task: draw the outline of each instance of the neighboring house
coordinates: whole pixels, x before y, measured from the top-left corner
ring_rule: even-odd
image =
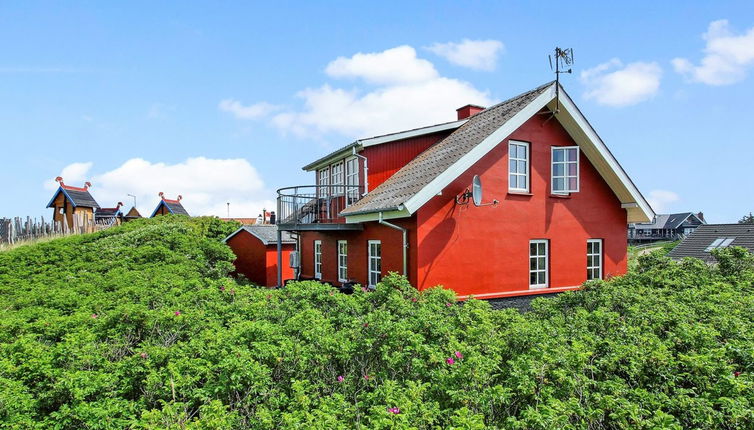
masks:
[[[167,199],[165,198],[164,193],[160,192],[159,195],[161,199],[157,206],[150,217],[151,218],[160,215],[174,214],[177,215],[184,215],[188,216],[188,213],[181,204],[182,197],[180,194],[175,200]]]
[[[356,141],[304,167],[316,176],[316,185],[278,189],[278,228],[299,233],[301,276],[338,284],[352,280],[371,287],[390,271],[403,273],[418,290],[439,285],[455,290],[462,298],[472,295],[487,298],[555,292],[578,288],[584,281],[625,273],[627,261],[627,223],[650,222],[656,214],[562,87],[552,82],[489,108],[468,105],[459,109],[456,121]],[[476,174],[483,185],[485,206],[475,207],[467,193]]]
[[[142,216],[139,211],[134,207],[136,206],[132,206],[132,208],[123,216],[123,220],[127,222],[135,219],[142,218]]]
[[[117,204],[115,208],[98,208],[95,212],[95,220],[97,223],[110,225],[119,224],[123,221],[123,215],[120,209],[123,205],[122,201]]]
[[[657,214],[654,221],[649,223],[635,223],[629,225],[628,237],[631,243],[640,243],[667,240],[679,240],[692,233],[697,227],[706,223],[702,212],[697,213],[687,212],[682,213],[668,214]]]
[[[257,218],[232,217],[220,217],[219,219],[223,221],[235,221],[239,222],[243,225],[252,225],[256,224],[257,220]]]
[[[57,177],[55,181],[59,183],[59,187],[46,207],[54,209],[53,216],[54,223],[64,223],[69,228],[73,228],[76,222],[82,224],[94,226],[94,210],[99,208],[98,204],[89,192],[90,182],[86,182],[84,187],[75,187],[64,184],[62,177]]]
[[[236,256],[234,263],[236,268],[235,273],[244,275],[248,279],[258,285],[265,286],[277,286],[277,280],[278,257],[277,248],[277,236],[278,230],[276,225],[266,224],[268,225],[244,225],[226,238],[224,242],[231,248]],[[285,280],[294,278],[294,272],[289,263],[291,253],[296,249],[296,241],[289,232],[281,232],[281,263],[282,276]]]
[[[748,224],[706,224],[700,226],[673,249],[669,252],[668,256],[674,259],[680,259],[686,257],[694,257],[709,262],[714,262],[715,260],[711,253],[713,249],[737,246],[743,247],[754,253],[754,225]]]

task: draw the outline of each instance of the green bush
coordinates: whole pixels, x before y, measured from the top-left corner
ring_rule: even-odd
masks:
[[[754,297],[750,256],[733,251],[719,256],[721,264],[711,267],[692,259],[677,263],[656,255],[642,256],[635,271],[624,277],[586,283],[584,290],[535,301],[531,312],[493,311],[486,302],[471,300],[459,305],[451,291],[436,288],[418,292],[399,276],[390,274],[374,292],[336,293],[330,286],[302,281],[276,291],[241,284],[228,277],[234,255],[218,240],[237,226],[215,220],[165,217],[135,222],[95,234],[70,237],[0,253],[0,428],[268,429],[287,428],[442,428],[475,429],[490,427],[517,429],[666,428],[754,428]]]

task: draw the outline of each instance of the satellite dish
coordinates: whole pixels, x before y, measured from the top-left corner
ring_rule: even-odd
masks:
[[[480,177],[478,175],[474,175],[472,183],[472,197],[474,205],[478,206],[482,205],[482,186]]]

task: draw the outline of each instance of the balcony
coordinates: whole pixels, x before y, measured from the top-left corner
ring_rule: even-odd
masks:
[[[278,190],[277,205],[278,226],[281,230],[296,231],[339,230],[362,230],[363,226],[359,223],[347,223],[344,217],[339,216],[340,212],[348,206],[356,202],[362,197],[363,187],[356,185],[306,185],[282,188]]]

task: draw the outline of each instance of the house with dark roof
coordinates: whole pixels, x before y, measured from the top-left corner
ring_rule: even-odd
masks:
[[[166,215],[170,214],[179,215],[184,215],[189,216],[188,212],[185,209],[181,203],[182,197],[180,194],[175,200],[165,198],[164,193],[160,191],[159,195],[161,199],[157,206],[151,215],[150,218],[160,215]]]
[[[461,297],[489,298],[559,292],[578,288],[587,280],[624,274],[627,266],[627,224],[652,222],[655,212],[559,82],[550,82],[488,108],[470,105],[459,108],[453,121],[355,141],[303,167],[315,176],[315,184],[278,189],[278,229],[299,234],[300,276],[338,284],[355,282],[372,287],[388,272],[402,272],[418,290],[440,285],[453,290]]]
[[[46,207],[53,208],[53,220],[56,224],[60,223],[72,229],[77,223],[80,226],[89,225],[94,226],[94,210],[101,208],[89,192],[90,182],[86,182],[83,187],[76,187],[65,184],[62,177],[58,176],[55,180],[60,184]]]
[[[113,225],[122,223],[123,218],[123,214],[120,209],[123,205],[123,202],[118,202],[115,208],[100,208],[96,209],[95,214],[95,221],[100,224]]]
[[[629,225],[628,235],[630,243],[644,243],[669,240],[672,241],[682,239],[692,233],[695,229],[701,225],[706,224],[703,213],[683,212],[685,213],[663,214],[657,214],[653,222],[645,223],[634,223]]]
[[[707,224],[699,226],[687,237],[672,250],[669,252],[668,256],[674,259],[679,259],[687,257],[697,258],[710,263],[714,262],[715,260],[711,253],[715,249],[731,247],[735,246],[744,247],[754,254],[754,225],[750,224]]]
[[[236,256],[234,261],[235,273],[243,275],[252,282],[258,285],[271,287],[277,285],[278,265],[278,227],[273,224],[259,224],[255,225],[244,225],[223,240],[231,248]],[[296,241],[294,235],[286,231],[281,231],[280,266],[283,279],[294,279],[295,273],[290,263],[291,255],[295,257]]]

